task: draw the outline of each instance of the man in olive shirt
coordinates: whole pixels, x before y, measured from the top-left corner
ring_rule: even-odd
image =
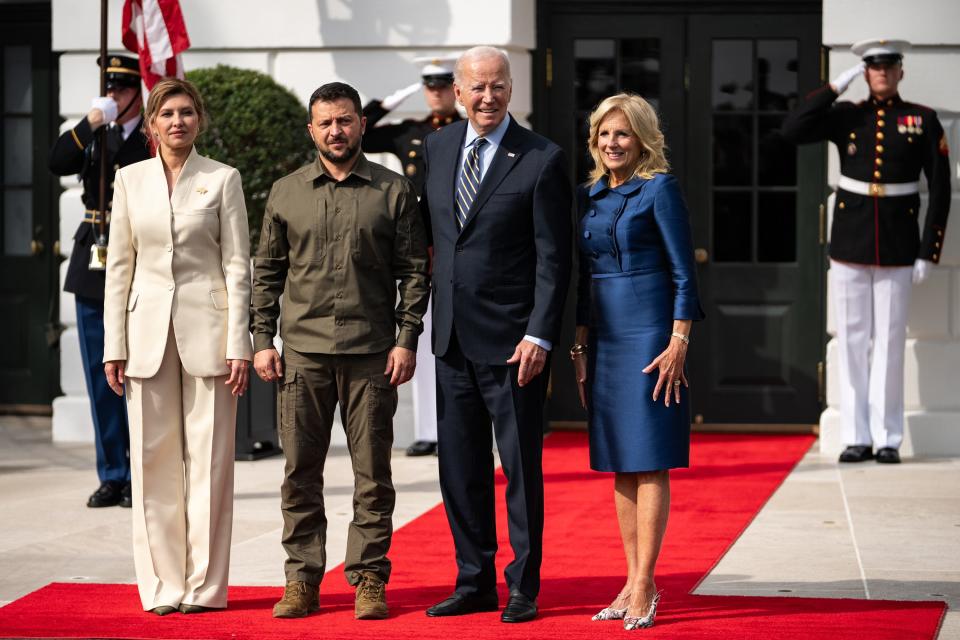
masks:
[[[397,388],[414,374],[417,343],[428,298],[427,241],[413,186],[407,179],[367,160],[359,149],[365,125],[359,95],[350,85],[334,82],[322,86],[311,95],[307,128],[319,152],[316,161],[277,181],[270,192],[255,262],[251,321],[255,350],[254,367],[262,379],[280,381],[280,437],[286,460],[282,499],[286,591],[274,608],[274,617],[302,617],[319,608],[319,584],[325,572],[326,520],[323,499],[323,467],[329,444],[335,406],[339,403],[355,476],[354,517],[348,532],[345,572],[349,584],[356,586],[355,615],[361,619],[385,618],[387,611],[384,589],[391,567],[387,554],[390,543],[395,496],[391,475],[392,420],[397,404]],[[272,346],[279,314],[284,357]]]

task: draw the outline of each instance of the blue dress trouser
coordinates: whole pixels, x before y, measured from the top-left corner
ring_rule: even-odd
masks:
[[[94,426],[97,468],[100,481],[130,482],[129,450],[129,435],[125,400],[110,389],[107,383],[102,361],[104,349],[103,300],[76,296],[76,313],[82,361]]]

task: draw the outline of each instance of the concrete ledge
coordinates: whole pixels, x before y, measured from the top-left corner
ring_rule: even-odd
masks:
[[[907,411],[905,417],[904,440],[900,451],[905,456],[960,456],[960,411],[923,412],[915,411]],[[840,415],[839,410],[831,406],[821,414],[820,425],[820,452],[825,455],[832,456],[838,455],[844,447],[841,434]]]

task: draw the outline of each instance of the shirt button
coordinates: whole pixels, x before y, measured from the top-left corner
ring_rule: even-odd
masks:
[[[590,218],[591,217],[595,217],[597,214],[596,210],[591,209],[589,213]]]
[[[337,263],[336,265],[335,263],[335,270],[341,270],[341,264]]]
[[[588,230],[587,230],[583,232],[583,236],[586,240],[587,239],[591,238],[591,232]]]
[[[342,320],[337,320],[336,323],[337,326],[342,326],[344,325],[344,321]]]
[[[175,286],[173,283],[169,283],[171,284],[168,284],[168,290],[172,291],[174,290]]]
[[[172,252],[172,246],[168,244],[168,245],[165,246],[165,250],[168,252]]]
[[[336,234],[334,238],[335,240],[339,241],[341,239],[341,235],[340,234]]]
[[[336,293],[336,297],[338,298],[342,298],[343,296],[343,291],[337,291]]]

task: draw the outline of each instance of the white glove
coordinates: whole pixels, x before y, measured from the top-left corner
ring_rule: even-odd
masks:
[[[855,79],[863,74],[866,68],[866,64],[862,60],[859,64],[845,71],[838,76],[830,83],[831,85],[838,95],[844,93],[849,86]]]
[[[917,259],[914,265],[912,275],[912,280],[913,284],[918,285],[923,283],[928,278],[933,265],[934,264],[930,261],[922,259]]]
[[[383,99],[381,103],[384,109],[391,111],[401,104],[405,100],[422,88],[422,82],[419,81],[406,87],[396,91]]]
[[[91,104],[91,110],[95,109],[100,111],[102,115],[102,120],[100,124],[108,124],[116,120],[118,113],[118,108],[114,99],[110,97],[99,96],[92,99]]]

